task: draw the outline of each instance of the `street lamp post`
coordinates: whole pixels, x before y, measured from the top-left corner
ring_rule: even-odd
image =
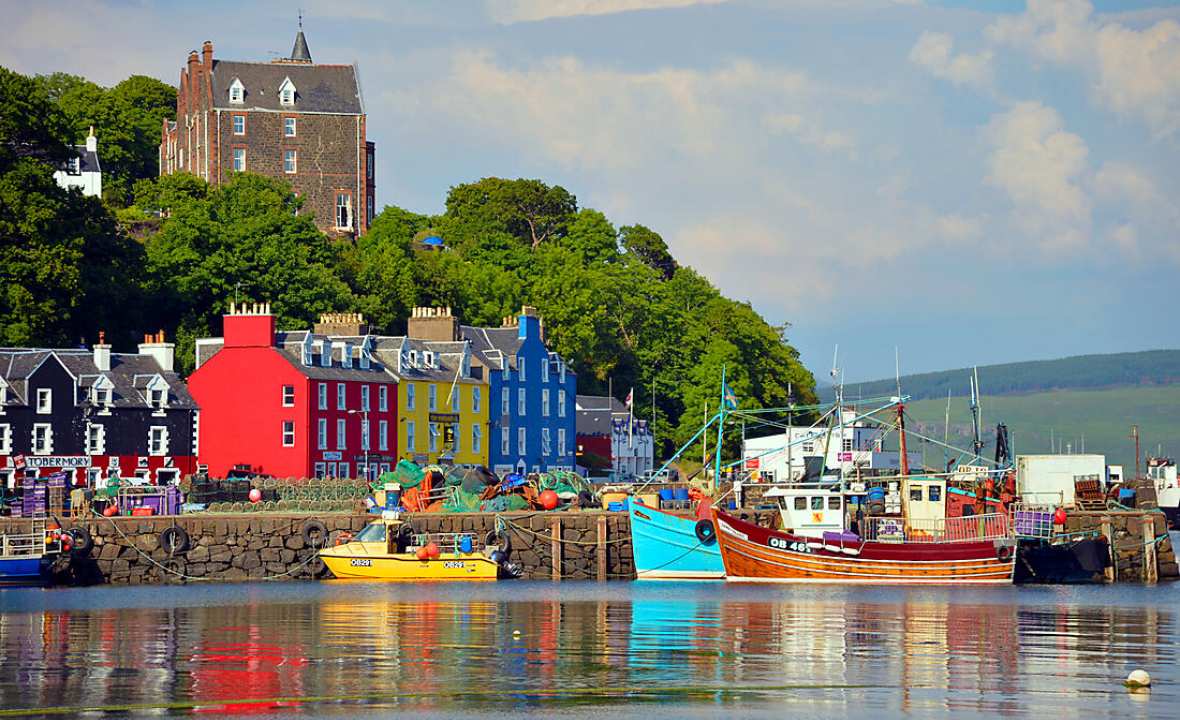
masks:
[[[369,451],[371,443],[371,429],[369,423],[369,410],[364,410],[347,410],[347,414],[354,415],[361,414],[363,423],[362,434],[362,441],[364,456],[364,462],[366,481],[372,481],[369,459]]]

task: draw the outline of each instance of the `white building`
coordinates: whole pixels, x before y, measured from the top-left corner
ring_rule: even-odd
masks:
[[[75,155],[68,160],[54,173],[53,177],[59,186],[66,189],[78,187],[85,196],[101,197],[102,191],[101,169],[97,152],[97,139],[91,126],[85,146],[74,146]]]
[[[577,395],[576,400],[578,451],[579,456],[589,453],[611,460],[611,477],[622,481],[641,476],[655,469],[654,462],[654,439],[647,421],[634,418],[623,403],[612,397]],[[583,466],[581,472],[588,472]]]
[[[883,443],[887,431],[882,427],[862,421],[855,421],[856,411],[844,410],[844,426],[828,427],[792,427],[783,433],[745,440],[743,446],[743,467],[748,471],[757,473],[757,479],[764,482],[786,482],[795,481],[803,477],[808,457],[826,457],[824,465],[829,470],[839,469],[847,476],[853,476],[858,469],[900,469],[900,452],[883,449]],[[908,451],[909,464],[912,469],[921,468],[921,452]]]

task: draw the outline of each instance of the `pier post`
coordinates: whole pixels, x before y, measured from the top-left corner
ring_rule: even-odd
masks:
[[[606,516],[600,514],[597,519],[597,579],[600,581],[605,581],[607,577],[607,520]]]
[[[1110,565],[1104,571],[1107,584],[1113,584],[1117,582],[1117,560],[1118,556],[1115,550],[1113,533],[1111,520],[1109,516],[1103,516],[1101,527],[1101,532],[1107,542]]]
[[[554,519],[551,529],[551,544],[552,580],[560,580],[562,577],[562,550],[561,546],[562,534],[561,519],[558,517]]]
[[[1158,580],[1158,570],[1156,546],[1154,529],[1155,525],[1153,514],[1145,514],[1141,519],[1142,534],[1144,546],[1143,561],[1144,565],[1143,572],[1144,584],[1156,584]]]

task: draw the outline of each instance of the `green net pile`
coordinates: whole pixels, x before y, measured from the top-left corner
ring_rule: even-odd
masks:
[[[537,491],[552,490],[563,500],[569,500],[577,497],[581,491],[585,491],[596,497],[596,493],[594,487],[577,473],[566,471],[551,471],[539,475],[536,481]]]

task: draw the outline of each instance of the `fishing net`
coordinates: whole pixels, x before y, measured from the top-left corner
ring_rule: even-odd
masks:
[[[481,508],[480,494],[468,492],[461,487],[455,487],[451,491],[447,500],[443,502],[442,510],[447,513],[478,512]]]
[[[425,471],[412,462],[405,460],[400,460],[395,467],[391,474],[394,476],[394,482],[398,483],[402,486],[403,490],[418,487],[421,483],[425,475]]]
[[[510,495],[502,495],[489,499],[481,504],[480,510],[487,512],[502,512],[526,510],[530,508],[529,502],[519,495],[512,494]]]
[[[583,491],[589,492],[592,496],[596,496],[595,488],[577,473],[566,471],[553,471],[539,474],[535,483],[538,491],[552,490],[561,498],[567,500],[577,497]]]

